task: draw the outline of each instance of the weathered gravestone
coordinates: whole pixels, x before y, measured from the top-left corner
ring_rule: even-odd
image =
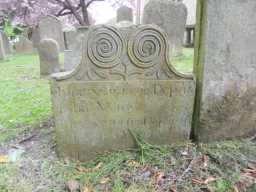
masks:
[[[4,49],[6,54],[11,54],[12,52],[11,45],[9,40],[6,34],[2,32],[0,32],[1,37],[2,35],[3,45]]]
[[[15,49],[17,53],[24,54],[31,54],[35,52],[35,50],[33,46],[33,43],[27,38],[23,36],[22,35],[19,39],[19,41],[14,44]]]
[[[72,46],[75,42],[77,35],[77,31],[73,30],[69,31],[64,32],[65,46],[66,50],[71,50]]]
[[[58,44],[55,40],[51,39],[45,39],[40,41],[38,50],[39,54],[40,62],[40,73],[42,76],[49,75],[53,73],[60,72],[59,52],[59,50]]]
[[[117,11],[117,22],[126,21],[134,22],[133,21],[133,9],[129,7],[125,6],[121,6]]]
[[[182,2],[178,2],[170,0],[150,0],[146,5],[144,9],[143,16],[143,24],[155,24],[162,28],[168,34],[168,38],[170,46],[170,52],[171,56],[176,56],[182,54],[182,47],[184,35],[185,27],[187,16],[187,11],[186,7]]]
[[[6,53],[4,47],[3,39],[1,33],[0,34],[0,60],[5,60],[6,58]]]
[[[74,42],[70,43],[69,50],[65,50],[64,53],[64,70],[67,71],[72,70],[76,67],[75,66],[79,64],[82,58],[82,46],[83,36],[87,33],[88,29],[89,28],[85,26],[81,27],[82,26],[78,27],[76,33],[74,38],[73,36],[73,41]]]
[[[44,17],[40,20],[39,25],[40,38],[41,40],[46,39],[54,39],[58,44],[61,52],[62,51],[65,49],[64,38],[64,34],[63,34],[61,21],[56,17],[54,16],[49,15]]]
[[[40,40],[40,36],[39,29],[40,28],[36,27],[32,29],[31,40],[33,44],[34,48],[38,48],[39,46]]]
[[[76,158],[83,161],[91,159],[97,154],[106,151],[131,148],[135,146],[134,141],[129,132],[131,130],[142,135],[145,139],[151,143],[160,144],[169,144],[189,139],[193,108],[195,88],[195,83],[192,76],[177,73],[169,62],[168,49],[168,43],[165,35],[159,29],[149,25],[124,28],[117,28],[106,26],[95,26],[90,29],[84,41],[83,60],[73,71],[63,73],[53,74],[53,78],[51,86],[54,113],[57,136],[58,150],[60,155]]]
[[[205,141],[244,136],[255,135],[256,129],[256,10],[256,0],[250,0],[245,1],[237,0],[227,0],[223,1],[209,0],[200,0],[198,3],[198,11],[201,16],[198,20],[200,24],[198,31],[197,38],[195,72],[197,73],[198,85],[198,97],[196,106],[195,125],[195,133],[199,140]]]

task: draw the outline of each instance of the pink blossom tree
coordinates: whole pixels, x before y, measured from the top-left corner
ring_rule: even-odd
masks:
[[[36,25],[40,17],[50,14],[55,15],[58,17],[67,17],[71,16],[81,25],[90,25],[89,14],[89,10],[92,4],[96,2],[102,1],[106,1],[110,2],[114,6],[119,6],[125,3],[129,2],[133,6],[135,6],[135,0],[0,0],[0,12],[6,17],[10,20],[16,23],[26,25]]]

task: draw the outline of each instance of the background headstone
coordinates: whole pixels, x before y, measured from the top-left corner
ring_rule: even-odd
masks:
[[[34,47],[37,48],[39,47],[40,40],[40,36],[39,29],[40,28],[36,27],[32,29],[31,40],[33,44]]]
[[[35,48],[34,50],[33,44],[29,39],[23,36],[22,35],[19,39],[19,41],[14,44],[15,49],[16,53],[25,54],[30,54],[35,53]]]
[[[169,144],[188,140],[190,135],[194,102],[195,84],[193,76],[180,74],[175,70],[166,58],[168,57],[167,46],[168,42],[160,28],[150,25],[134,27],[128,27],[118,28],[100,25],[91,27],[87,33],[83,42],[82,60],[76,68],[72,71],[52,75],[51,88],[57,138],[57,146],[60,157],[67,156],[81,160],[89,160],[95,157],[95,155],[106,151],[127,149],[135,146],[134,140],[129,131],[130,130],[140,134],[146,140],[153,144]]]
[[[2,60],[6,59],[6,55],[4,47],[3,39],[1,33],[0,34],[0,60]]]
[[[125,6],[121,6],[117,11],[117,23],[123,21],[128,21],[133,22],[133,9],[129,7]]]
[[[63,51],[65,49],[64,38],[64,34],[63,34],[61,21],[56,17],[54,16],[45,16],[40,20],[39,24],[40,40],[47,39],[54,39],[58,43],[60,50],[61,51]]]
[[[171,56],[176,56],[181,54],[182,52],[182,47],[184,36],[185,27],[187,16],[187,11],[186,7],[182,2],[178,2],[170,0],[150,0],[146,5],[144,9],[143,18],[143,24],[153,24],[157,25],[163,29],[168,34],[168,38],[170,47],[170,52]]]
[[[59,50],[58,44],[55,40],[51,39],[44,39],[40,41],[39,47],[38,49],[40,61],[40,73],[42,76],[47,75],[49,75],[53,73],[60,72]]]
[[[64,70],[67,71],[72,70],[81,62],[82,56],[82,47],[83,39],[84,35],[88,32],[88,27],[85,26],[81,27],[82,26],[78,27],[75,35],[73,38],[73,42],[70,42],[69,49],[64,51]]]
[[[256,0],[250,0],[245,1],[237,0],[227,0],[223,1],[209,0],[200,0],[198,3],[198,10],[201,17],[198,21],[200,25],[198,29],[196,51],[196,56],[195,71],[197,75],[198,83],[197,88],[198,96],[196,105],[195,126],[195,134],[200,141],[205,141],[254,135],[256,131],[256,10]]]
[[[0,35],[2,36],[3,44],[5,51],[5,52],[7,55],[12,53],[11,43],[10,42],[6,34],[2,32],[0,32],[1,34]]]
[[[73,30],[72,31],[68,31],[64,32],[65,46],[66,49],[69,50],[71,49],[73,43],[74,45],[77,34],[77,31]]]

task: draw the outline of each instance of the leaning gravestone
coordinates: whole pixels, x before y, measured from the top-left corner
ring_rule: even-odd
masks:
[[[182,2],[178,2],[171,0],[150,0],[146,5],[144,9],[143,16],[143,24],[155,24],[157,25],[167,32],[170,46],[170,52],[171,56],[176,56],[182,54],[182,47],[185,29],[185,27],[187,16],[187,11],[186,7]]]
[[[22,35],[19,39],[19,41],[14,44],[14,45],[16,52],[16,53],[25,54],[31,54],[35,52],[35,50],[33,46],[33,43],[27,38],[23,36]]]
[[[60,51],[63,51],[65,48],[64,39],[64,35],[62,30],[62,26],[61,22],[57,17],[49,15],[44,17],[40,20],[39,24],[40,40],[47,39],[54,39],[58,44],[60,48]]]
[[[237,0],[228,0],[222,1],[208,0],[198,1],[200,19],[200,26],[198,29],[197,48],[195,70],[197,74],[198,84],[198,95],[196,107],[195,125],[196,135],[200,141],[205,141],[221,139],[255,135],[256,129],[256,14],[255,10],[256,6],[256,0],[250,0],[245,1]]]
[[[156,144],[169,144],[181,141],[188,140],[190,135],[195,89],[195,83],[192,75],[184,75],[176,72],[170,63],[167,49],[168,45],[166,37],[159,29],[151,25],[122,28],[118,28],[100,25],[91,27],[83,42],[83,58],[79,65],[72,71],[52,75],[51,89],[57,137],[57,147],[61,157],[67,156],[84,161],[94,158],[96,154],[101,153],[105,151],[127,149],[135,146],[134,140],[128,130],[130,130],[142,135],[148,142]]]
[[[59,50],[58,44],[55,40],[51,39],[44,39],[40,41],[38,50],[39,54],[40,62],[40,74],[43,76],[49,75],[53,73],[60,72],[59,52]]]
[[[6,53],[4,47],[3,39],[1,33],[0,34],[0,60],[5,60],[6,58]]]
[[[129,7],[125,6],[120,7],[117,11],[117,22],[126,21],[134,22],[133,21],[133,9]]]

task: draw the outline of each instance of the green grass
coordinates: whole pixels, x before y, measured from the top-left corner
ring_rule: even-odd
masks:
[[[47,119],[51,116],[51,112],[50,95],[49,84],[47,80],[40,79],[39,64],[38,56],[34,55],[15,55],[7,61],[1,61],[0,64],[1,68],[0,73],[0,92],[1,90],[0,99],[0,143],[11,139],[15,137],[15,136],[29,127],[36,125],[43,121]]]
[[[183,50],[183,54],[179,56],[172,58],[171,57],[171,62],[177,70],[183,72],[187,73],[189,72],[191,73],[193,69],[193,63],[194,53],[194,49],[190,48],[184,48]]]

